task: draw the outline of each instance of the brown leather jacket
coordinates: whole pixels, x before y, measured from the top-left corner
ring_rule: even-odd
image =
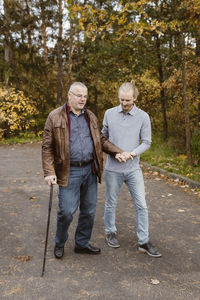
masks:
[[[55,175],[57,176],[57,183],[62,186],[67,186],[68,182],[70,167],[69,139],[69,120],[67,115],[66,104],[52,111],[47,118],[44,130],[42,146],[42,161],[44,173],[44,176]],[[107,153],[113,155],[114,155],[123,151],[117,147],[105,138],[100,131],[97,118],[90,110],[86,109],[86,113],[94,146],[94,163],[93,167],[95,172],[99,178],[99,182],[101,182],[101,176],[103,169],[103,155],[102,150]]]

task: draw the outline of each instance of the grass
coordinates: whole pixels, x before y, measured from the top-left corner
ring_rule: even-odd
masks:
[[[24,133],[20,134],[17,136],[12,137],[7,139],[2,139],[0,140],[0,144],[16,144],[31,143],[36,141],[40,141],[41,139],[41,137],[40,136],[36,136],[35,133],[31,132],[27,133]]]
[[[192,167],[187,165],[187,158],[185,154],[177,154],[171,145],[170,142],[166,143],[165,143],[160,139],[156,137],[154,137],[150,149],[141,155],[141,160],[146,162],[154,166],[160,167],[161,168],[167,171],[182,175],[196,181],[200,181],[200,163],[197,165]]]

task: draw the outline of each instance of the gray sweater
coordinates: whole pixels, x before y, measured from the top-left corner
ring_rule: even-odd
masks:
[[[110,142],[111,142],[123,150],[130,152],[134,151],[137,155],[133,160],[129,160],[125,162],[120,163],[114,158],[109,155],[108,156],[105,169],[110,171],[119,172],[128,172],[140,168],[139,165],[140,154],[144,152],[150,147],[151,141],[151,127],[149,115],[145,112],[134,105],[131,111],[127,113],[123,112],[121,105],[110,109],[105,112],[103,123],[103,127],[102,132],[104,136],[108,138]]]

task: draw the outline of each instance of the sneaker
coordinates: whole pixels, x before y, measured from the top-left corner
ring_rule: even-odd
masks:
[[[106,239],[107,243],[110,247],[116,248],[120,247],[120,245],[116,237],[116,233],[110,233],[106,235]]]
[[[150,256],[155,257],[160,257],[162,256],[156,248],[155,249],[149,241],[148,243],[142,244],[144,245],[139,245],[138,250],[141,252],[146,253]]]

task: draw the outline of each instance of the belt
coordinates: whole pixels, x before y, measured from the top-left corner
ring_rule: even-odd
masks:
[[[93,160],[89,160],[91,161],[77,162],[70,162],[71,167],[72,166],[79,167],[85,166],[90,164]]]

